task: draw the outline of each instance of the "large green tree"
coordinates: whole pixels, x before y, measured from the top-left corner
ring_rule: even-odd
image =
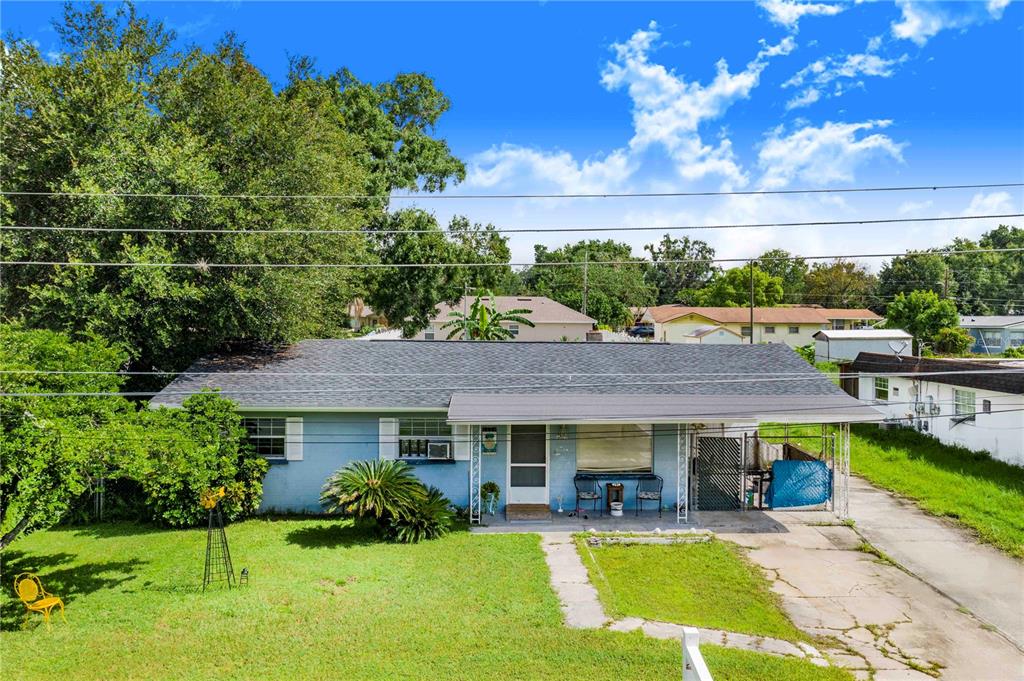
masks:
[[[750,265],[730,269],[718,276],[706,287],[696,292],[693,297],[694,304],[704,306],[723,306],[728,307],[749,306],[751,301],[751,272],[753,275],[753,293],[754,305],[760,307],[777,305],[783,301],[783,285],[780,277],[770,275],[756,266],[751,269]]]
[[[883,264],[879,272],[876,293],[884,301],[892,300],[899,293],[908,294],[915,290],[930,290],[942,295],[955,296],[957,281],[951,278],[947,262],[943,256],[924,252],[910,252],[905,256],[899,256]]]
[[[209,267],[205,264],[364,263],[375,256],[362,228],[379,218],[393,190],[438,190],[464,177],[464,168],[432,130],[449,103],[424,74],[402,74],[386,84],[366,84],[346,71],[323,77],[307,59],[294,60],[288,82],[278,91],[248,59],[243,45],[230,34],[213,49],[175,50],[174,34],[126,4],[112,10],[99,3],[83,7],[69,3],[56,27],[62,57],[48,62],[29,41],[8,37],[0,49],[0,170],[6,191],[61,192],[68,195],[11,195],[0,204],[0,221],[10,224],[114,231],[5,231],[0,236],[5,256],[13,260],[132,263],[133,267],[23,265],[5,268],[2,307],[5,317],[48,328],[100,334],[128,350],[132,367],[178,369],[230,340],[286,341],[301,337],[333,335],[345,327],[345,302],[362,291],[366,277],[354,268]],[[313,234],[258,233],[290,229],[312,230]],[[192,267],[151,266],[163,262],[189,263]],[[176,233],[169,230],[212,230],[216,233]]]
[[[657,304],[668,304],[681,302],[681,296],[685,296],[707,285],[718,271],[713,261],[715,254],[714,248],[704,241],[685,237],[675,239],[666,233],[659,243],[645,245],[645,249],[650,255],[652,262],[650,281],[657,289]]]
[[[767,274],[780,279],[783,287],[785,302],[794,304],[802,302],[802,295],[805,289],[805,280],[808,270],[807,262],[802,258],[796,257],[787,250],[776,248],[764,252],[755,262],[755,266]]]
[[[872,307],[875,302],[874,293],[876,278],[862,265],[847,259],[839,258],[829,262],[815,262],[806,275],[803,302],[830,308],[849,308]]]
[[[601,323],[614,327],[619,327],[630,323],[633,319],[628,307],[652,305],[656,299],[656,288],[645,278],[649,265],[645,260],[633,256],[629,245],[613,241],[586,240],[570,244],[551,250],[542,245],[535,245],[535,265],[520,274],[525,288],[532,293],[549,297],[577,310],[583,311],[585,293],[586,301],[586,313]],[[545,263],[574,263],[571,265],[545,265]]]
[[[920,352],[922,344],[935,338],[944,329],[959,327],[959,317],[956,307],[952,301],[940,298],[933,290],[919,290],[906,294],[900,293],[886,307],[886,324],[888,328],[896,328],[905,330],[913,336],[915,344],[915,352]]]

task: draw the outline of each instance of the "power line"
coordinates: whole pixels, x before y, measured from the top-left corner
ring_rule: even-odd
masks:
[[[797,222],[746,223],[703,225],[607,227],[510,228],[496,228],[490,231],[497,233],[557,233],[716,230],[792,227],[837,226],[955,221],[966,220],[997,219],[1024,217],[1024,213],[904,218],[890,218]],[[362,228],[348,229],[243,229],[239,230],[170,228],[128,228],[32,225],[0,225],[0,230],[17,231],[49,231],[103,233],[131,233],[212,234],[232,236],[264,234],[279,235],[303,235],[408,234],[434,233],[440,231],[449,234],[458,234],[458,231],[447,229],[436,230],[424,229],[407,230]]]
[[[116,192],[32,191],[4,190],[0,194],[11,196],[57,196],[71,198],[171,198],[194,199],[238,199],[367,200],[381,201],[402,200],[513,199],[569,199],[592,198],[646,198],[775,195],[926,191],[1023,187],[1024,183],[998,183],[837,188],[758,190],[667,192],[626,192],[542,194],[394,194],[382,195],[360,194],[240,194]]]
[[[521,263],[489,262],[461,263],[210,263],[203,261],[188,263],[81,261],[0,261],[0,266],[75,266],[98,267],[170,267],[203,269],[224,268],[229,269],[250,267],[261,268],[306,269],[348,269],[478,267],[582,267],[584,262],[564,261]],[[878,258],[958,255],[963,252],[946,250],[923,253],[840,254],[811,256],[774,256],[755,258],[764,261],[819,260],[850,260],[862,258]],[[591,266],[635,265],[642,266],[652,266],[674,264],[715,263],[748,263],[752,258],[695,258],[652,261],[643,259],[635,260],[589,261]],[[1011,253],[1024,252],[1024,248],[1009,248],[974,249],[971,253]]]
[[[539,390],[557,388],[559,394],[572,394],[574,388],[614,388],[636,386],[661,386],[775,383],[828,380],[828,376],[820,373],[798,376],[749,378],[751,377],[704,380],[599,382],[595,383],[567,383],[563,381],[547,383],[534,383],[519,385],[497,384],[469,385],[448,385],[401,387],[387,386],[386,390],[391,393],[499,390],[506,393],[512,390]],[[115,396],[123,397],[180,396],[191,396],[200,393],[203,388],[220,388],[222,396],[253,395],[340,395],[377,393],[384,389],[380,386],[361,388],[312,388],[245,390],[215,386],[197,386],[197,390],[177,390],[110,392],[69,391],[55,392],[1,392],[0,397],[92,397]],[[862,377],[882,376],[916,378],[947,375],[996,374],[1000,375],[1024,373],[1024,369],[1003,368],[958,371],[857,373]],[[461,376],[455,372],[450,376]],[[668,397],[674,393],[664,393]]]

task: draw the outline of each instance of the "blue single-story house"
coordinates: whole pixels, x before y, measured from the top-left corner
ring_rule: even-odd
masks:
[[[823,436],[816,452],[834,474],[828,502],[838,511],[848,463],[848,423],[878,417],[873,408],[846,394],[784,344],[738,345],[532,342],[485,342],[308,340],[265,354],[208,358],[196,363],[153,398],[152,405],[179,406],[185,398],[205,388],[215,388],[237,403],[253,446],[273,464],[264,481],[264,511],[320,511],[319,496],[326,478],[350,462],[362,459],[400,459],[413,465],[422,482],[438,487],[457,505],[468,506],[474,522],[482,518],[480,484],[493,480],[501,490],[499,513],[525,508],[575,509],[577,476],[624,485],[626,509],[633,511],[638,480],[661,476],[662,496],[644,507],[668,511],[683,521],[690,509],[741,508],[748,504],[747,476],[768,448],[756,438],[760,422],[835,424],[834,435]]]

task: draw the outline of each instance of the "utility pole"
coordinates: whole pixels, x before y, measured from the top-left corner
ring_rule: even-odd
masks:
[[[585,247],[585,256],[583,274],[582,308],[581,313],[587,316],[588,281],[589,251],[588,247]]]
[[[754,307],[755,303],[754,294],[754,260],[749,261],[750,281],[750,301],[749,308],[750,330],[750,343],[754,345]]]
[[[468,283],[464,283],[463,311],[464,317],[464,335],[463,340],[468,341],[469,337],[468,303],[469,288]]]
[[[949,274],[948,262],[943,258],[944,269],[943,286],[943,297],[944,299],[948,298],[948,294]]]

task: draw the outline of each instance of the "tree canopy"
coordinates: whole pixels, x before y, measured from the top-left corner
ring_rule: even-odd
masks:
[[[959,316],[955,305],[952,301],[940,298],[938,294],[929,290],[919,290],[906,294],[900,293],[888,305],[886,311],[886,323],[889,328],[897,328],[905,330],[914,337],[916,352],[920,352],[921,345],[938,336],[941,330],[959,326]],[[942,343],[956,342],[943,336]]]
[[[657,289],[657,304],[669,304],[686,301],[687,296],[707,285],[718,271],[713,262],[715,249],[702,240],[692,240],[687,237],[677,239],[665,234],[659,243],[645,245],[644,249],[649,253],[652,263],[649,281]],[[687,260],[691,262],[670,262]]]
[[[187,263],[193,267],[22,266],[6,269],[2,305],[4,316],[37,327],[101,335],[127,350],[132,367],[178,369],[229,340],[284,341],[337,334],[345,326],[345,303],[361,290],[365,279],[357,269],[331,268],[208,267],[206,263],[366,263],[377,255],[361,228],[379,218],[392,189],[435,191],[464,178],[464,168],[432,130],[450,103],[424,74],[399,74],[393,81],[368,85],[347,71],[323,77],[307,59],[294,59],[288,83],[278,91],[248,59],[243,44],[229,34],[212,49],[174,50],[173,33],[127,4],[111,10],[99,2],[82,9],[69,3],[56,27],[63,56],[51,63],[28,40],[4,40],[0,67],[0,169],[7,191],[63,193],[67,196],[10,196],[0,203],[0,218],[6,224],[113,230],[90,232],[2,232],[4,254],[16,260],[133,263]],[[257,233],[290,229],[312,230],[317,235]],[[211,230],[217,233],[183,233],[170,230]],[[327,196],[369,196],[365,199],[321,198]],[[115,231],[142,228],[156,232]]]
[[[612,241],[587,240],[569,244],[553,250],[541,245],[534,246],[536,265],[526,269],[521,275],[524,287],[535,294],[549,297],[582,312],[584,288],[587,294],[586,313],[600,323],[615,327],[630,323],[632,316],[628,307],[650,305],[656,301],[656,287],[646,280],[647,260],[633,256],[628,244]],[[542,266],[554,262],[580,263],[575,266]],[[623,264],[600,264],[603,262],[627,263]]]
[[[753,293],[755,306],[773,306],[783,302],[783,285],[780,277],[770,275],[756,266],[749,265],[730,269],[714,278],[708,286],[696,292],[693,297],[694,304],[704,306],[717,306],[732,307],[749,305],[751,298],[751,268],[753,272]]]

